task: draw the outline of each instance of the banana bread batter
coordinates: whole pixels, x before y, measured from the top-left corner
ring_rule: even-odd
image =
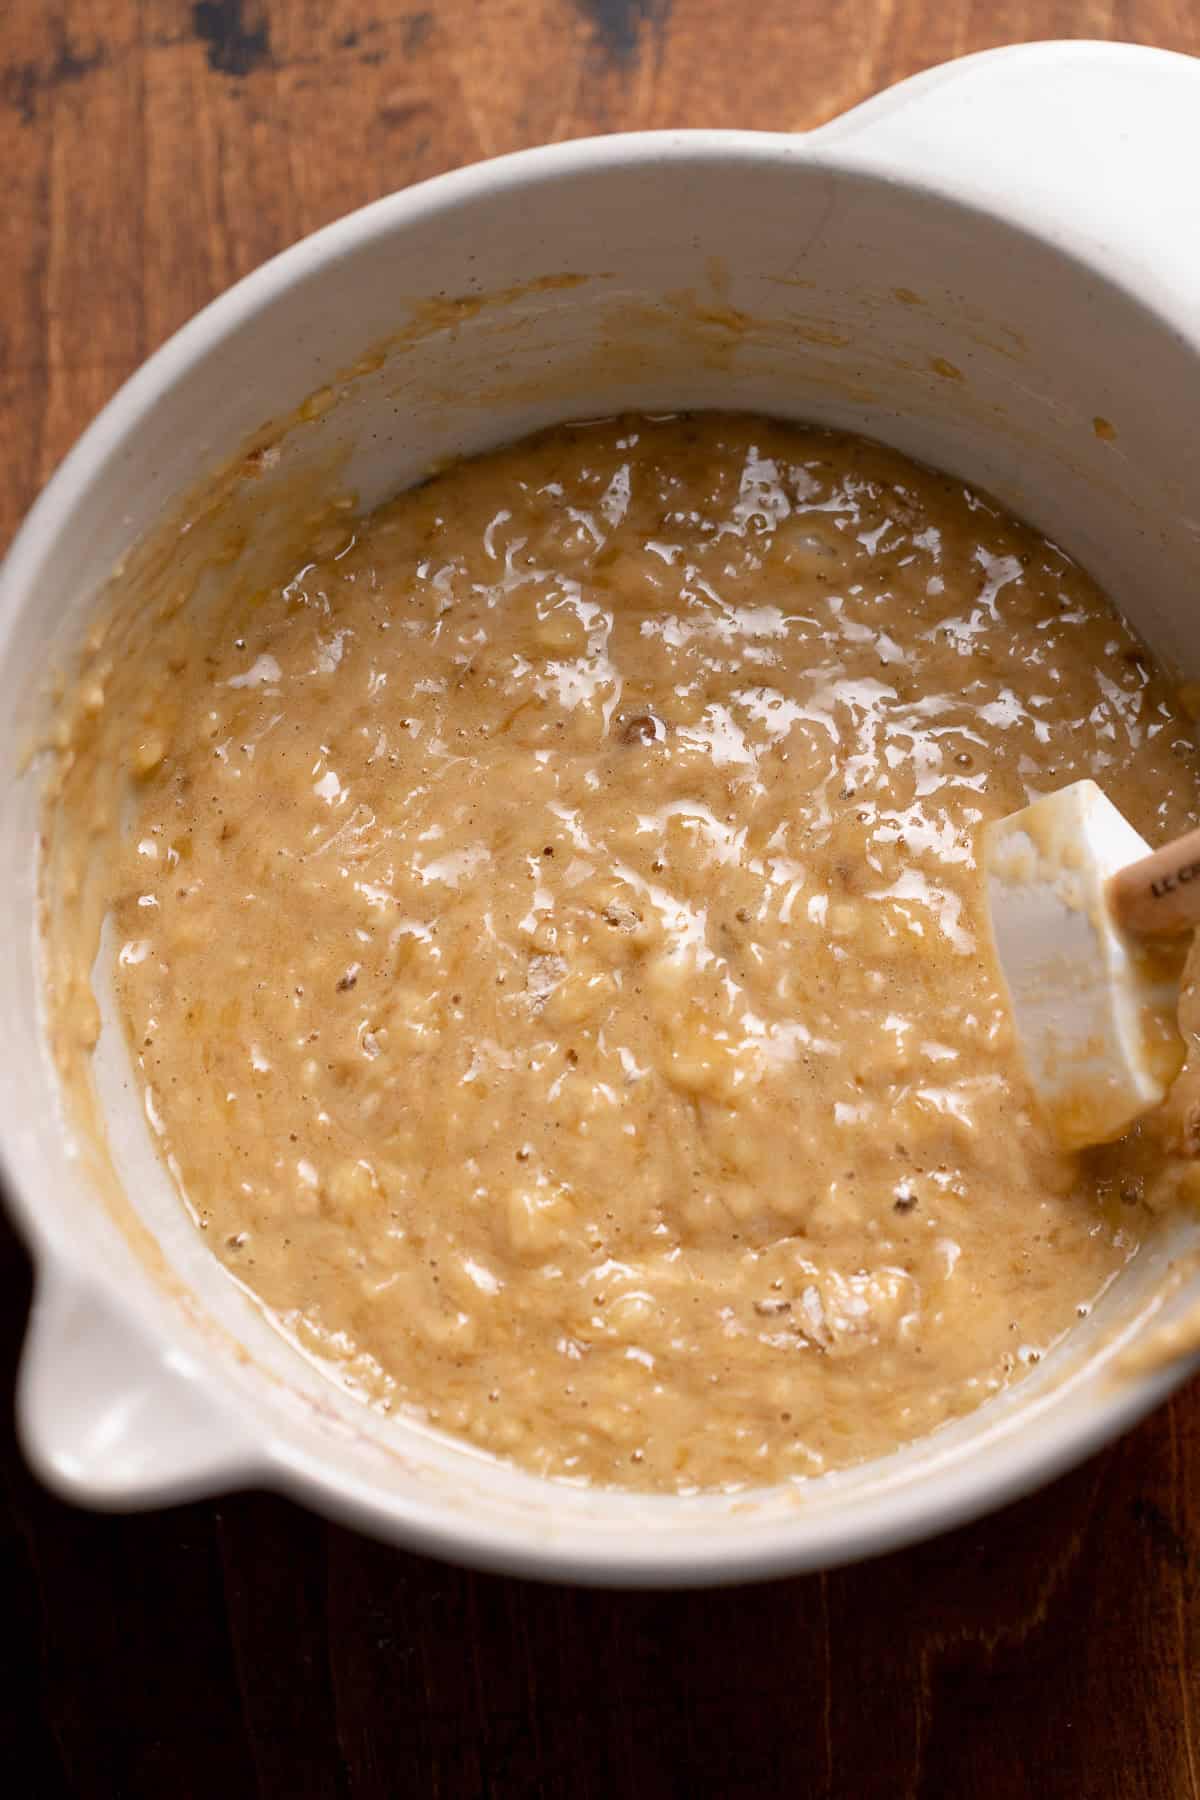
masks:
[[[977,848],[982,823],[1090,774],[1153,842],[1196,823],[1196,752],[1172,688],[1093,584],[1065,555],[977,494],[866,441],[759,420],[709,415],[567,427],[447,471],[363,520],[331,513],[269,589],[230,590],[198,641],[186,609],[162,625],[139,667],[110,670],[71,754],[126,763],[134,811],[110,885],[120,1007],[163,1151],[210,1245],[295,1337],[369,1397],[553,1475],[671,1490],[803,1476],[893,1449],[1000,1390],[1061,1335],[1128,1257],[1175,1164],[1154,1123],[1107,1150],[1063,1155],[1032,1108],[986,931]]]

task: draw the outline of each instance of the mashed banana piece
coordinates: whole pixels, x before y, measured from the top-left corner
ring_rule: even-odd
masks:
[[[408,1410],[540,1472],[669,1490],[804,1476],[892,1449],[1000,1390],[1069,1326],[1131,1253],[1168,1153],[1151,1130],[1084,1158],[1061,1154],[1031,1107],[985,927],[977,849],[982,823],[1090,774],[1151,840],[1196,824],[1195,750],[1163,675],[1070,559],[977,494],[865,441],[759,420],[710,415],[564,428],[448,471],[365,519],[324,524],[270,589],[230,594],[199,641],[187,608],[160,626],[138,666],[112,675],[85,756],[125,761],[135,813],[110,884],[119,1004],[165,1154],[210,1245],[293,1334],[382,1407]],[[122,710],[120,688],[163,700]]]

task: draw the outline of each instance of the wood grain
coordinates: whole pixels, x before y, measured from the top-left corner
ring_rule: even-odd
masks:
[[[713,1595],[601,1595],[474,1576],[377,1546],[258,1494],[131,1519],[91,1517],[54,1502],[33,1484],[7,1431],[0,1460],[0,1746],[29,1796],[204,1796],[600,1800],[626,1795],[875,1799],[1165,1800],[1198,1794],[1200,1723],[1200,1401],[1187,1393],[1086,1468],[988,1522],[858,1570]],[[949,56],[1027,37],[1120,37],[1200,52],[1200,12],[1171,0],[974,0],[756,0],[390,0],[7,0],[0,28],[0,546],[83,425],[142,358],[214,293],[304,232],[396,187],[458,164],[547,139],[636,127],[709,124],[805,129],[890,82]],[[0,1344],[10,1393],[30,1282],[24,1253],[0,1223]]]

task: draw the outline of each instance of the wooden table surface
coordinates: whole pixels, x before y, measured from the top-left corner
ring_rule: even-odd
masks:
[[[473,1575],[377,1546],[270,1496],[250,1495],[133,1518],[90,1517],[49,1499],[30,1478],[6,1426],[0,1495],[0,1745],[11,1795],[284,1797],[719,1797],[1154,1800],[1197,1794],[1200,1739],[1200,1394],[1192,1391],[1044,1495],[919,1549],[849,1571],[711,1595],[604,1595]],[[686,125],[809,128],[896,79],[955,54],[1025,38],[1113,36],[1200,53],[1200,9],[1181,0],[751,0],[179,0],[3,0],[0,28],[0,548],[80,428],[146,354],[211,296],[281,247],[353,206],[449,167],[539,141],[624,128]],[[30,1289],[27,1259],[0,1217],[0,1334],[9,1393]]]

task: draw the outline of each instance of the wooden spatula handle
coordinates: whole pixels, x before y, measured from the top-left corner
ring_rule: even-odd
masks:
[[[1116,923],[1134,935],[1151,936],[1181,933],[1200,926],[1200,828],[1118,871],[1109,881],[1108,898]]]

